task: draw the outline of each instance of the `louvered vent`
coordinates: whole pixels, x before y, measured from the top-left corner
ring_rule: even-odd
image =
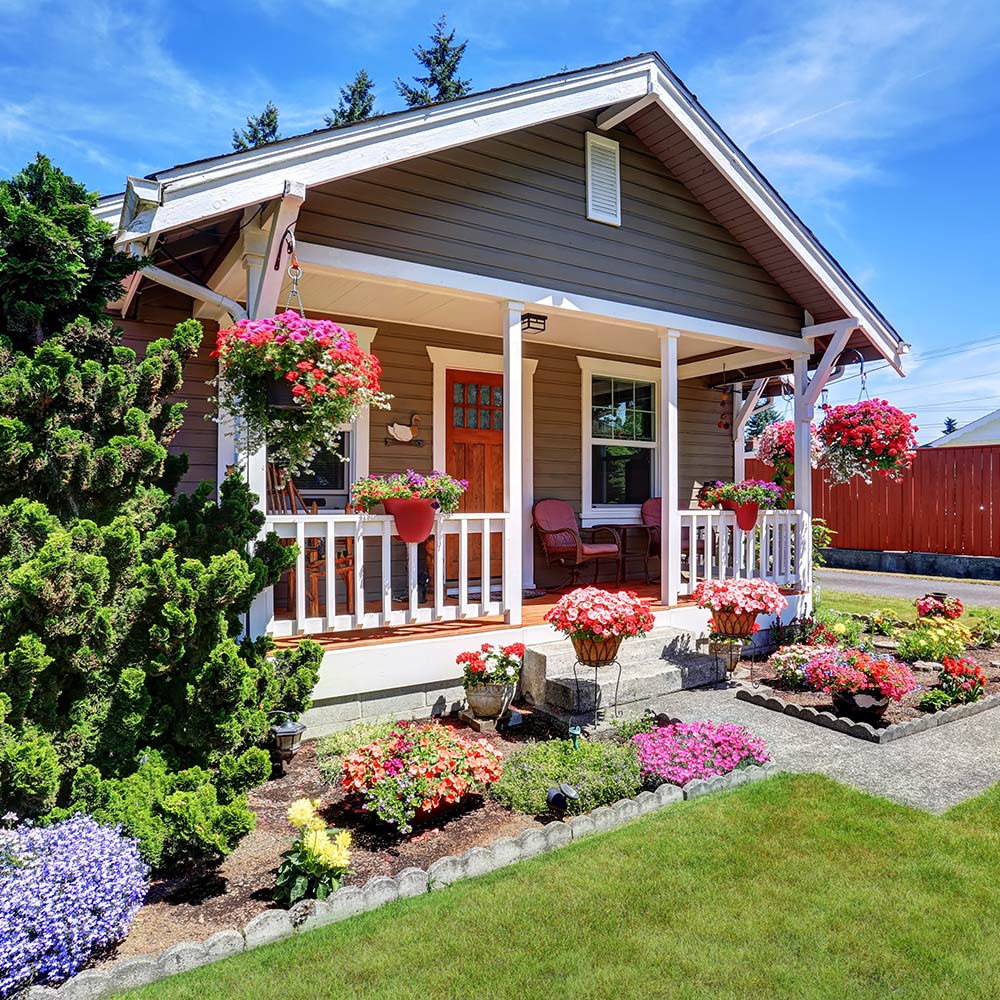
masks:
[[[613,225],[621,225],[619,143],[593,133],[587,133],[586,156],[587,190],[587,219]]]

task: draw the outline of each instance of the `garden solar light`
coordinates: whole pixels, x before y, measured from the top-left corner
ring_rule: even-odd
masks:
[[[290,713],[282,710],[274,710],[268,715],[278,715],[283,716],[282,720],[273,724],[271,730],[275,740],[276,749],[283,763],[290,762],[300,745],[302,736],[306,729],[304,724],[292,718]]]
[[[579,795],[574,787],[566,783],[563,783],[558,786],[554,786],[549,789],[547,795],[547,804],[551,810],[560,814],[565,814],[569,806],[569,801],[574,801],[579,799]]]
[[[570,726],[568,729],[568,734],[572,741],[574,750],[579,748],[579,741],[582,731],[580,726]]]

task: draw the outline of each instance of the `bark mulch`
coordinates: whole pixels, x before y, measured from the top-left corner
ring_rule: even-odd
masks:
[[[831,696],[825,693],[795,688],[779,679],[769,662],[753,664],[752,681],[769,687],[785,702],[814,707],[820,711],[829,711],[837,714],[833,706]],[[929,690],[939,687],[936,667],[932,669],[914,669],[919,687],[898,702],[891,701],[883,719],[874,728],[880,728],[922,717],[926,714],[917,707],[922,696]],[[985,694],[990,695],[1000,692],[1000,648],[968,650],[962,655],[977,662],[983,669],[989,681]]]
[[[125,941],[98,965],[128,956],[155,955],[175,943],[204,939],[221,930],[241,928],[258,914],[274,906],[270,896],[281,854],[293,843],[294,832],[285,819],[289,803],[301,797],[320,799],[322,812],[332,826],[350,829],[353,838],[352,871],[343,884],[360,886],[375,875],[393,875],[410,866],[425,868],[440,857],[460,854],[474,846],[486,846],[500,836],[515,836],[525,830],[543,825],[538,818],[513,813],[491,799],[471,795],[454,812],[408,836],[398,836],[393,829],[350,807],[339,786],[327,785],[317,768],[314,746],[306,743],[284,773],[251,791],[248,802],[258,818],[256,828],[242,840],[233,853],[217,864],[199,864],[164,874],[152,881],[145,905],[140,910]],[[466,737],[489,740],[503,756],[529,741],[546,738],[550,734],[545,724],[523,708],[524,724],[495,733],[478,734],[454,722]]]

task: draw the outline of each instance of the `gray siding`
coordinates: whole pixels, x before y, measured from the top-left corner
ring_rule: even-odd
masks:
[[[372,171],[310,190],[297,226],[298,238],[338,247],[503,278],[539,283],[563,290],[797,335],[802,322],[802,311],[760,265],[635,136],[621,129],[610,133],[622,145],[622,227],[587,221],[585,214],[585,133],[595,128],[592,118],[575,117]]]

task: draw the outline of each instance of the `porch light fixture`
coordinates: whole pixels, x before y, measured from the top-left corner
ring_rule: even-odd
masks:
[[[561,783],[560,785],[552,787],[548,790],[547,797],[547,803],[550,809],[554,812],[564,815],[568,809],[570,801],[575,801],[579,799],[579,794],[575,788],[567,783]]]
[[[521,323],[522,333],[532,334],[545,332],[546,329],[547,317],[539,314],[527,313],[522,314]]]
[[[273,710],[267,714],[282,716],[281,720],[272,725],[271,730],[274,739],[277,752],[282,762],[282,767],[286,763],[290,762],[300,747],[302,736],[307,727],[302,723],[291,717],[291,713],[281,710]]]

